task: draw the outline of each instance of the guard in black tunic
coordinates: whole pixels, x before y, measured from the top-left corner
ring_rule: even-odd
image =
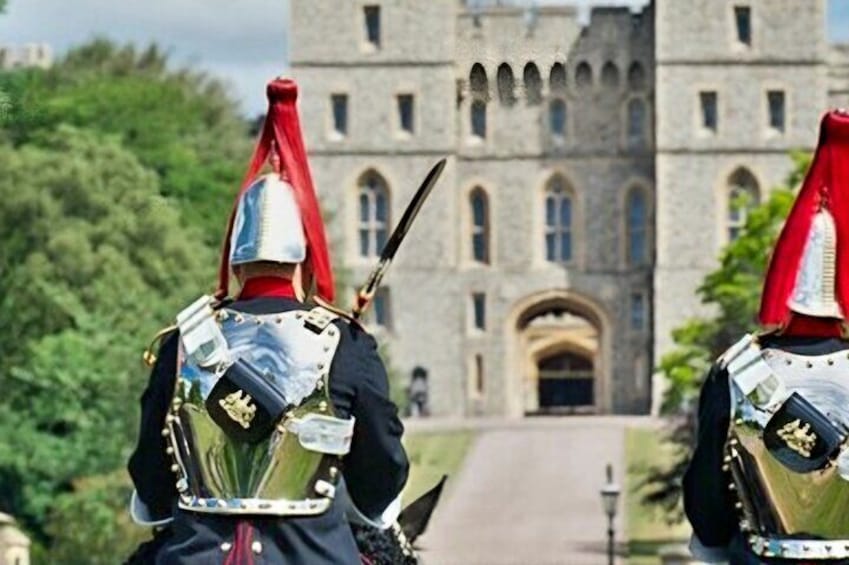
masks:
[[[847,329],[849,310],[849,113],[834,110],[823,117],[817,153],[773,252],[762,296],[760,320],[765,329],[761,334],[745,336],[716,361],[702,388],[698,416],[698,443],[684,478],[684,506],[694,533],[691,543],[692,553],[703,562],[741,564],[849,563],[849,345]]]
[[[226,241],[219,295],[202,297],[178,314],[175,330],[165,335],[143,399],[139,442],[128,464],[135,488],[130,511],[136,522],[157,527],[154,541],[141,546],[130,562],[164,564],[361,564],[360,556],[348,520],[379,528],[391,527],[400,511],[400,493],[408,474],[408,462],[401,441],[403,429],[389,396],[388,379],[373,338],[355,323],[326,308],[301,301],[314,279],[318,297],[332,302],[333,287],[323,230],[294,109],[297,90],[292,82],[276,80],[269,85],[270,113],[246,184],[239,196]],[[242,285],[235,301],[223,298],[231,269]],[[256,177],[271,148],[276,155],[277,171]]]

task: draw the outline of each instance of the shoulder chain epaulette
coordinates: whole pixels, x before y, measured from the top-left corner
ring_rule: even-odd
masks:
[[[164,328],[163,328],[157,332],[146,349],[144,350],[142,358],[145,365],[151,369],[157,360],[156,352],[161,347],[161,343],[164,337],[177,329],[177,325],[170,325]]]

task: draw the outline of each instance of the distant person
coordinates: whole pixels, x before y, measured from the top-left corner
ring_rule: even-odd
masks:
[[[693,528],[692,553],[704,562],[730,561],[732,565],[758,564],[849,563],[849,324],[849,113],[836,111],[826,114],[821,123],[819,144],[813,162],[777,242],[765,280],[759,316],[764,332],[743,337],[717,360],[703,384],[698,413],[698,443],[683,482],[685,511]]]
[[[424,417],[429,416],[428,397],[429,392],[428,388],[427,371],[421,367],[417,367],[412,371],[411,381],[408,389],[410,417]]]
[[[390,527],[400,511],[400,493],[408,475],[408,461],[401,443],[403,428],[390,398],[387,375],[372,336],[329,309],[304,303],[303,298],[314,281],[317,295],[329,301],[333,299],[333,285],[323,227],[311,181],[295,109],[297,89],[291,81],[276,80],[269,84],[270,110],[249,178],[254,178],[239,196],[226,239],[218,300],[205,296],[177,315],[176,330],[165,335],[141,404],[142,418],[138,444],[128,464],[135,487],[130,513],[138,523],[159,527],[154,540],[140,547],[130,562],[162,564],[317,564],[361,565],[361,558],[348,519],[380,528]],[[225,299],[231,268],[241,287],[235,299]],[[279,171],[255,177],[270,151]]]

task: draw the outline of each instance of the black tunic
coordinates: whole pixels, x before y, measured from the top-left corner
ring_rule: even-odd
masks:
[[[330,393],[338,418],[356,417],[356,423],[350,452],[343,458],[343,475],[349,496],[359,510],[367,516],[379,515],[398,495],[406,481],[409,464],[400,440],[404,429],[389,395],[388,378],[372,337],[354,325],[337,320],[342,335],[329,373]],[[222,564],[228,556],[221,548],[222,543],[233,543],[241,518],[205,515],[177,509],[175,478],[161,432],[175,386],[178,337],[173,333],[164,342],[141,401],[142,412],[139,442],[129,461],[128,468],[139,497],[156,519],[174,515],[174,523],[160,535],[156,550],[156,564]],[[262,554],[253,555],[254,563],[295,564],[360,564],[358,553],[340,501],[336,500],[328,512],[318,517],[292,518],[248,518],[250,540],[262,543]],[[235,302],[227,307],[247,313],[264,314],[307,308],[294,299],[265,297]]]
[[[729,475],[722,469],[725,445],[730,423],[730,392],[728,371],[714,364],[703,384],[699,400],[697,444],[683,480],[683,491],[685,512],[692,526],[696,543],[708,552],[726,556],[732,565],[800,563],[792,560],[756,558],[742,538],[734,505],[735,500],[728,489]],[[761,340],[764,348],[775,348],[801,355],[824,355],[849,348],[849,342],[834,338],[768,337]],[[828,560],[830,564],[847,562]]]

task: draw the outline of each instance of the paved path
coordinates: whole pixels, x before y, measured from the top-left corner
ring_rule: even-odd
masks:
[[[572,417],[568,418],[534,418],[510,422],[489,420],[475,423],[454,423],[462,427],[478,427],[480,432],[462,470],[434,515],[430,529],[419,541],[426,565],[604,565],[606,561],[605,535],[607,524],[601,506],[599,491],[605,480],[605,465],[612,462],[617,482],[624,480],[624,430],[631,425],[650,425],[648,418]],[[624,501],[620,501],[616,530],[624,532]],[[434,423],[414,427],[448,428],[452,424]]]

